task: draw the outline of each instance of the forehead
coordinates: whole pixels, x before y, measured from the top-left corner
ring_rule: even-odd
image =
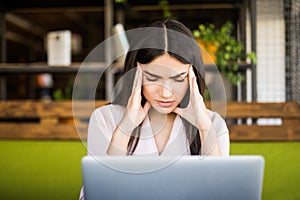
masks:
[[[175,75],[179,73],[186,72],[187,72],[189,65],[190,64],[185,64],[175,58],[168,55],[169,54],[165,54],[163,55],[158,57],[151,62],[147,64],[143,64],[141,65],[143,70],[159,75]]]

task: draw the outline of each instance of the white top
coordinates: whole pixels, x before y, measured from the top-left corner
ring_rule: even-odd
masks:
[[[122,118],[126,109],[119,105],[109,104],[109,105],[98,107],[92,114],[90,118],[88,130],[88,155],[100,156],[107,155],[106,153],[112,137],[112,134]],[[180,116],[177,115],[175,119],[170,137],[161,155],[164,156],[170,156],[191,155],[190,152],[189,143],[186,136],[185,127]],[[147,116],[142,124],[140,139],[133,155],[159,155],[148,116]],[[208,110],[212,120],[214,128],[221,152],[223,156],[229,156],[229,131],[223,118],[215,112]],[[84,191],[82,186],[80,193],[79,200],[84,200]],[[207,143],[215,143],[215,140],[208,140]],[[206,146],[214,146],[214,144],[206,144]]]
[[[111,104],[99,107],[92,113],[89,124],[88,133],[88,154],[98,156],[105,155],[111,140],[114,130],[122,118],[125,111],[125,108],[119,105]],[[168,156],[191,155],[188,140],[185,131],[185,127],[179,115],[177,115],[175,119],[170,137],[161,155],[164,156]],[[142,124],[140,139],[133,155],[159,155],[148,116],[147,116]],[[229,156],[229,134],[228,129],[224,120],[220,115],[215,112],[209,111],[217,137],[220,149],[223,156]],[[208,146],[212,146],[215,144],[205,144]]]

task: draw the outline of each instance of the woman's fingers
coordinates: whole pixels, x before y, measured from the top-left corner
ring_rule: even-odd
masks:
[[[198,85],[197,83],[197,79],[193,70],[193,69],[192,65],[189,69],[189,76],[190,88],[192,88],[193,92],[197,91],[195,92],[199,91]]]
[[[142,83],[142,68],[138,65],[137,64],[137,68],[138,74],[137,72],[138,77],[137,78],[137,82],[136,89],[139,94],[141,93]]]
[[[144,106],[143,109],[145,113],[149,113],[148,112],[151,106],[151,104],[147,101]]]
[[[135,76],[133,86],[133,90],[135,88],[137,84],[138,72],[138,68],[136,68]]]
[[[183,112],[183,109],[178,107],[176,108],[175,108],[173,112],[177,114],[179,114],[177,115],[184,117],[182,116]]]
[[[188,76],[190,89],[193,89],[193,77],[195,77],[193,70],[193,69],[192,65],[190,65],[188,73]]]
[[[140,105],[141,97],[142,80],[142,70],[140,66],[138,65],[136,69],[135,77],[133,86],[132,91],[131,97],[133,102],[137,105]]]
[[[140,78],[140,70],[141,70],[139,65],[137,65],[136,70],[134,81],[132,90],[132,94],[137,88],[138,90],[140,83],[141,85],[140,81],[141,83]]]
[[[192,65],[189,67],[189,73],[188,78],[189,78],[190,94],[190,101],[192,100],[195,92],[195,87],[196,77],[194,73]]]
[[[195,98],[199,100],[204,98],[202,96],[200,93],[199,88],[197,81],[197,79],[193,70],[193,69],[192,65],[189,69],[189,75],[190,91],[191,89],[190,93],[190,97],[191,99]]]

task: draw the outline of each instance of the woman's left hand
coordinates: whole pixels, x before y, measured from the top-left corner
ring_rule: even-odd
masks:
[[[189,67],[188,77],[190,89],[190,98],[189,103],[186,108],[177,108],[173,111],[185,119],[193,125],[198,128],[200,132],[206,132],[209,130],[212,123],[211,119],[208,113],[202,97],[199,91],[198,86],[194,72],[192,66]]]

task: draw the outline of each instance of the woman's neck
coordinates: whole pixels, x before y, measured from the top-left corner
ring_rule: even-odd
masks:
[[[159,155],[161,154],[166,146],[171,134],[172,129],[175,117],[176,117],[176,114],[175,113],[165,114],[155,111],[155,109],[151,108],[149,112],[149,118],[151,125],[155,141],[157,149],[159,153]]]
[[[157,112],[154,108],[150,108],[149,113],[149,117],[150,121],[158,121],[162,122],[167,120],[167,121],[171,120],[173,121],[175,119],[176,115],[175,113],[164,114],[164,113]]]
[[[155,130],[155,127],[163,127],[167,124],[173,123],[174,119],[175,119],[176,115],[175,113],[171,113],[167,114],[157,112],[154,108],[150,108],[149,113],[149,118],[153,129],[154,128]],[[154,130],[153,130],[154,132],[156,131]]]

